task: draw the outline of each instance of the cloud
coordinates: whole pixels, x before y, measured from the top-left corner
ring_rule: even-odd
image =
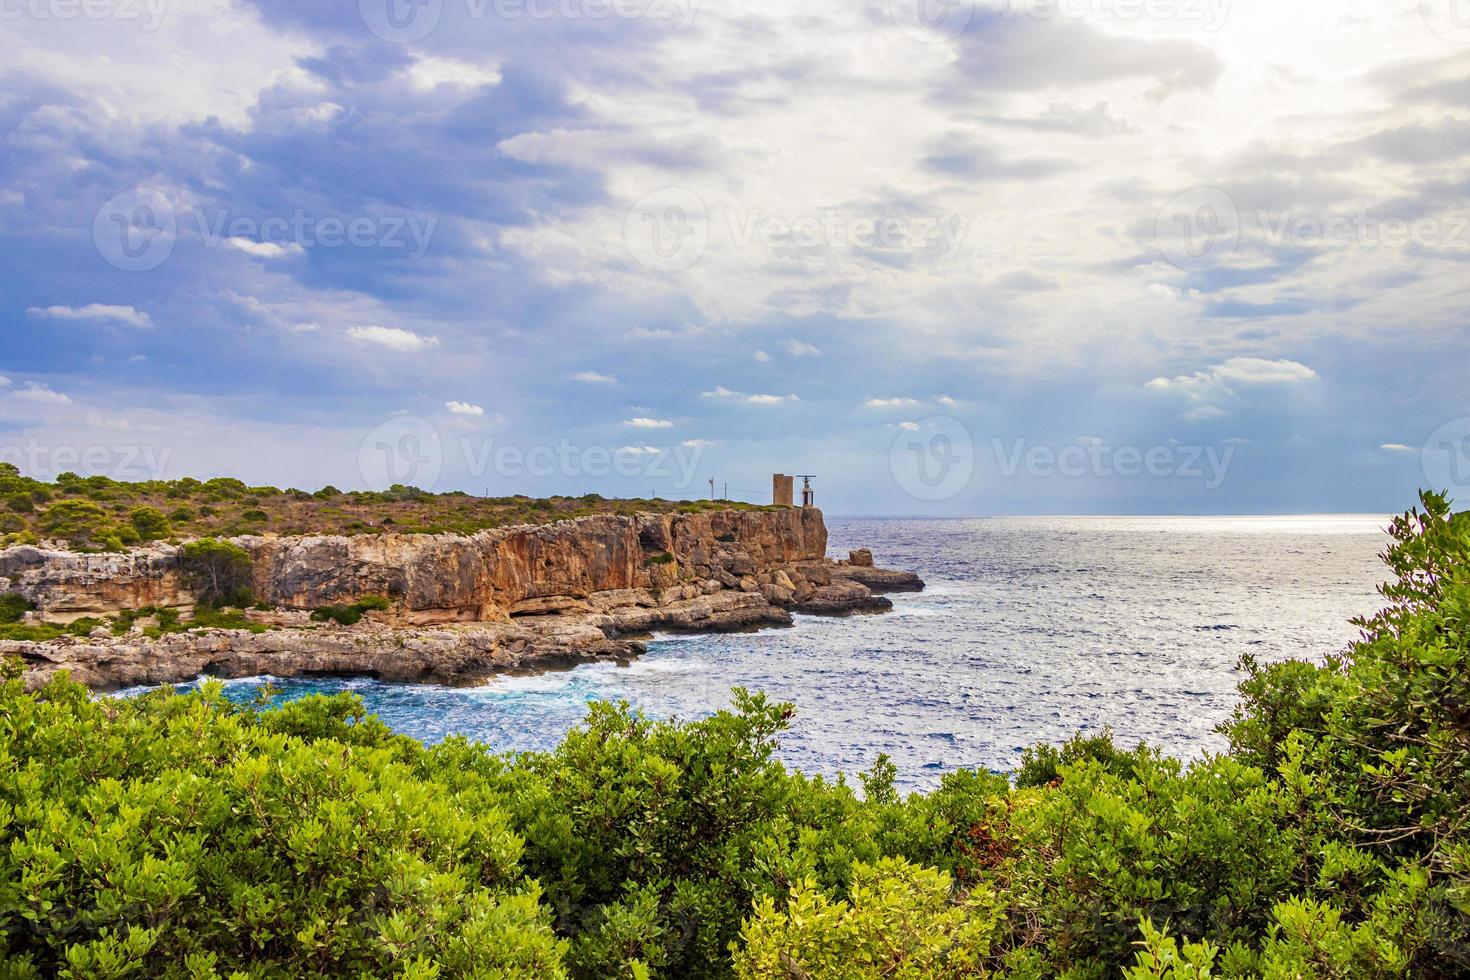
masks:
[[[1149,39],[1108,34],[1084,22],[1012,16],[1008,11],[990,10],[980,14],[959,40],[956,68],[975,89],[1006,92],[1048,91],[1058,88],[1095,88],[1099,83],[1127,79],[1145,79],[1154,82],[1148,94],[1157,97],[1181,90],[1211,90],[1225,69],[1224,61],[1210,47],[1183,39]]]
[[[1307,382],[1318,378],[1316,370],[1296,361],[1283,359],[1275,360],[1252,357],[1235,357],[1200,371],[1173,377],[1157,377],[1146,383],[1147,388],[1160,391],[1181,391],[1193,398],[1202,399],[1212,392],[1231,393],[1231,384],[1250,385],[1287,385]]]
[[[421,335],[405,329],[379,326],[360,326],[347,329],[347,336],[355,342],[381,346],[402,352],[418,351],[438,344],[438,337]]]
[[[718,441],[696,438],[682,441],[682,446],[689,448],[706,448],[721,445]]]
[[[570,380],[586,383],[595,384],[613,384],[617,382],[616,378],[608,375],[593,371],[583,371],[570,376]]]
[[[225,240],[227,245],[254,257],[269,259],[276,259],[303,254],[304,250],[301,245],[294,243],[279,244],[270,242],[263,242],[241,237],[232,237]]]
[[[129,305],[113,305],[94,303],[77,308],[60,305],[46,307],[29,307],[26,312],[31,316],[74,321],[100,321],[120,323],[129,326],[144,328],[153,327],[150,315]]]
[[[0,375],[0,387],[8,387],[12,383],[10,379],[4,375]]]
[[[623,425],[631,427],[649,429],[664,429],[673,427],[673,422],[668,420],[658,419],[646,417],[637,417],[623,421]]]
[[[656,455],[665,451],[659,447],[645,446],[635,446],[630,445],[619,447],[615,452],[634,455]]]
[[[906,408],[914,407],[920,404],[917,399],[905,397],[897,397],[893,398],[871,398],[864,403],[865,407],[879,409]]]
[[[960,407],[963,403],[959,400],[947,395],[940,395],[934,400],[939,404],[949,408],[955,408]]]
[[[56,405],[71,404],[71,399],[63,393],[55,391],[42,384],[36,383],[29,383],[23,388],[15,391],[10,395],[14,399],[40,404]]]
[[[795,339],[790,339],[785,342],[784,346],[788,355],[793,357],[816,356],[820,355],[820,350],[812,344]]]
[[[481,406],[465,402],[457,401],[447,401],[445,406],[452,414],[475,417],[482,417],[485,413],[485,409]]]
[[[749,394],[732,390],[723,386],[718,387],[701,393],[701,398],[736,400],[755,405],[774,405],[801,401],[795,393],[785,395],[763,394]]]
[[[920,427],[917,422],[909,421],[898,423],[899,428],[904,431],[917,431]]]
[[[760,363],[770,362],[771,358],[769,354],[763,350],[757,348],[752,355],[754,360]]]
[[[1181,415],[1183,419],[1196,421],[1217,419],[1226,416],[1226,412],[1214,405],[1206,404],[1188,410]]]
[[[1382,451],[1399,454],[1406,453],[1414,453],[1419,451],[1407,445],[1396,443],[1386,443],[1379,446]]]

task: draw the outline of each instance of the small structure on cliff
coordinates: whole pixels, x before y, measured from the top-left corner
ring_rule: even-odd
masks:
[[[794,505],[794,477],[778,473],[773,475],[773,505],[790,507]]]
[[[801,507],[810,508],[815,506],[814,492],[810,482],[816,475],[787,475],[778,473],[773,475],[773,504],[779,506],[794,507],[794,479],[801,478],[803,482]]]

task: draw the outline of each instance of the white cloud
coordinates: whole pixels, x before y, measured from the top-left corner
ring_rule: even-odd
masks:
[[[664,429],[673,427],[673,422],[668,420],[658,419],[646,417],[637,417],[623,421],[624,425],[629,427],[651,429]]]
[[[906,397],[884,398],[873,398],[866,401],[865,406],[869,408],[883,409],[900,408],[910,408],[919,405],[918,400]]]
[[[1181,418],[1188,420],[1211,420],[1225,416],[1226,412],[1216,406],[1209,404],[1204,404],[1182,413]]]
[[[11,380],[7,376],[0,375],[0,387],[7,387],[11,384]]]
[[[946,395],[940,395],[934,400],[939,404],[949,408],[956,408],[962,405],[961,401],[950,396]]]
[[[706,448],[721,445],[718,441],[696,438],[682,441],[682,446],[690,448]]]
[[[788,354],[793,357],[816,356],[820,355],[820,350],[812,344],[795,339],[788,339],[785,344],[785,349]]]
[[[437,337],[420,335],[405,329],[377,326],[350,327],[347,331],[348,337],[355,342],[378,345],[402,352],[418,351],[438,344]]]
[[[793,393],[785,395],[765,394],[749,394],[729,389],[723,386],[717,386],[714,390],[701,392],[701,397],[705,398],[739,400],[749,404],[758,405],[774,405],[800,401],[800,397]]]
[[[899,428],[904,431],[917,431],[920,427],[917,422],[909,421],[898,423]]]
[[[635,455],[656,455],[664,451],[658,447],[646,446],[630,446],[619,447],[616,451],[620,453]]]
[[[1169,378],[1157,377],[1147,382],[1146,387],[1155,390],[1177,390],[1202,399],[1207,391],[1230,390],[1229,384],[1259,385],[1300,383],[1316,379],[1318,374],[1308,366],[1292,360],[1274,360],[1251,357],[1234,357],[1201,371]]]
[[[1392,453],[1413,453],[1419,451],[1407,445],[1396,443],[1386,443],[1379,446],[1380,450]]]
[[[75,321],[100,321],[115,322],[134,327],[147,328],[153,325],[150,317],[146,312],[140,311],[130,305],[113,305],[93,303],[80,307],[73,307],[58,305],[28,308],[27,313],[32,316]]]
[[[458,401],[447,401],[445,406],[452,414],[475,417],[482,417],[485,413],[485,409],[481,406],[469,403]]]
[[[754,360],[760,363],[770,362],[771,358],[769,354],[763,350],[757,348],[752,355]]]
[[[304,250],[301,245],[294,243],[279,244],[270,242],[262,242],[242,237],[232,237],[225,240],[227,245],[254,257],[269,259],[276,259],[303,254]]]
[[[13,392],[11,398],[41,404],[59,405],[71,403],[71,399],[63,393],[57,392],[44,385],[37,383],[30,383],[23,388]]]
[[[570,376],[570,380],[586,383],[597,384],[611,384],[616,383],[617,378],[594,371],[583,371]]]

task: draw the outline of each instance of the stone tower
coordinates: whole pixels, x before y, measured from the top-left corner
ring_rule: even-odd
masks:
[[[773,475],[773,504],[780,506],[794,506],[794,477],[778,473]]]

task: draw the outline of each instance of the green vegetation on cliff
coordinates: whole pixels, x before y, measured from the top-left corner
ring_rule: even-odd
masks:
[[[595,514],[680,513],[719,509],[770,509],[737,502],[700,500],[608,499],[597,494],[539,499],[522,496],[487,498],[456,492],[437,494],[402,485],[382,492],[338,490],[330,486],[314,492],[251,486],[232,478],[119,482],[103,476],[83,477],[68,473],[49,483],[25,477],[13,464],[0,463],[0,546],[59,538],[80,549],[117,551],[149,541],[275,533],[284,535],[471,532],[518,524],[540,524]]]
[[[231,705],[214,684],[186,696],[164,691],[129,700],[99,699],[63,680],[30,694],[13,675],[0,691],[0,977],[435,977],[1048,978],[1433,978],[1470,974],[1470,521],[1427,494],[1421,508],[1394,521],[1386,610],[1361,622],[1362,639],[1324,664],[1249,665],[1226,754],[1185,765],[1145,746],[1129,750],[1097,738],[1029,751],[1014,782],[988,772],[956,771],[933,792],[901,797],[884,758],[855,787],[789,772],[772,755],[792,708],[737,691],[732,709],[692,723],[653,722],[624,706],[598,704],[554,752],[505,756],[458,738],[430,747],[393,733],[349,695],[306,698],[272,710]]]

